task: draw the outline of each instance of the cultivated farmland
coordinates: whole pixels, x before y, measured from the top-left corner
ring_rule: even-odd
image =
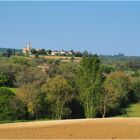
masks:
[[[32,138],[41,139],[47,138],[52,139],[72,139],[70,138],[77,139],[83,139],[81,138],[88,139],[136,139],[140,139],[140,119],[138,118],[111,118],[107,119],[87,119],[71,120],[51,121],[45,121],[27,122],[17,123],[5,124],[1,124],[0,127],[0,138],[3,139],[21,139],[19,138],[26,139],[34,139]]]

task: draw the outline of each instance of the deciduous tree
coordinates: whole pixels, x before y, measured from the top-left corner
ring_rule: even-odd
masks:
[[[92,55],[90,56],[86,57],[85,56],[81,62],[78,74],[78,80],[80,92],[80,99],[84,107],[85,112],[85,116],[88,118],[90,118],[95,117],[96,113],[97,105],[98,100],[97,100],[99,92],[100,86],[100,61],[97,55]]]
[[[46,93],[47,97],[47,100],[51,103],[52,107],[52,111],[54,114],[54,118],[57,119],[62,119],[65,114],[67,113],[68,109],[65,105],[70,101],[71,101],[73,97],[72,88],[69,84],[67,80],[61,76],[59,75],[55,76],[55,77],[50,79],[47,83],[48,84],[43,85],[42,90]]]
[[[118,71],[120,72],[114,72],[108,75],[104,83],[103,88],[104,88],[102,92],[102,94],[100,100],[100,105],[99,110],[102,115],[102,117],[104,117],[107,115],[105,114],[109,112],[109,110],[112,110],[112,112],[117,112],[122,106],[126,106],[128,103],[129,92],[131,88],[131,83],[129,75],[128,77],[124,72]]]

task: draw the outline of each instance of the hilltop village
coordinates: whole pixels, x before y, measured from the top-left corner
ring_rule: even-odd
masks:
[[[52,50],[38,49],[32,48],[31,43],[29,43],[26,45],[27,46],[23,48],[22,53],[25,54],[37,54],[35,53],[47,55],[58,56],[56,55],[63,56],[67,56],[76,55],[80,57],[82,55],[81,52],[77,51],[79,52],[75,52],[72,50],[68,51],[62,50]]]

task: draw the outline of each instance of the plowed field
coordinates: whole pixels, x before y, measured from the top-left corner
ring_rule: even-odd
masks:
[[[3,124],[0,125],[0,138],[3,139],[140,139],[140,118],[110,118],[106,119],[84,119],[72,120],[52,121],[43,121],[27,122]]]

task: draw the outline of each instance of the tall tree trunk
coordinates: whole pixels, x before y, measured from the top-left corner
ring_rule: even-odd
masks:
[[[107,95],[105,93],[105,98],[103,104],[104,102],[103,107],[103,112],[102,117],[105,118],[106,114],[107,101]]]
[[[63,110],[65,103],[66,102],[62,103],[60,111],[60,121],[62,118]]]

